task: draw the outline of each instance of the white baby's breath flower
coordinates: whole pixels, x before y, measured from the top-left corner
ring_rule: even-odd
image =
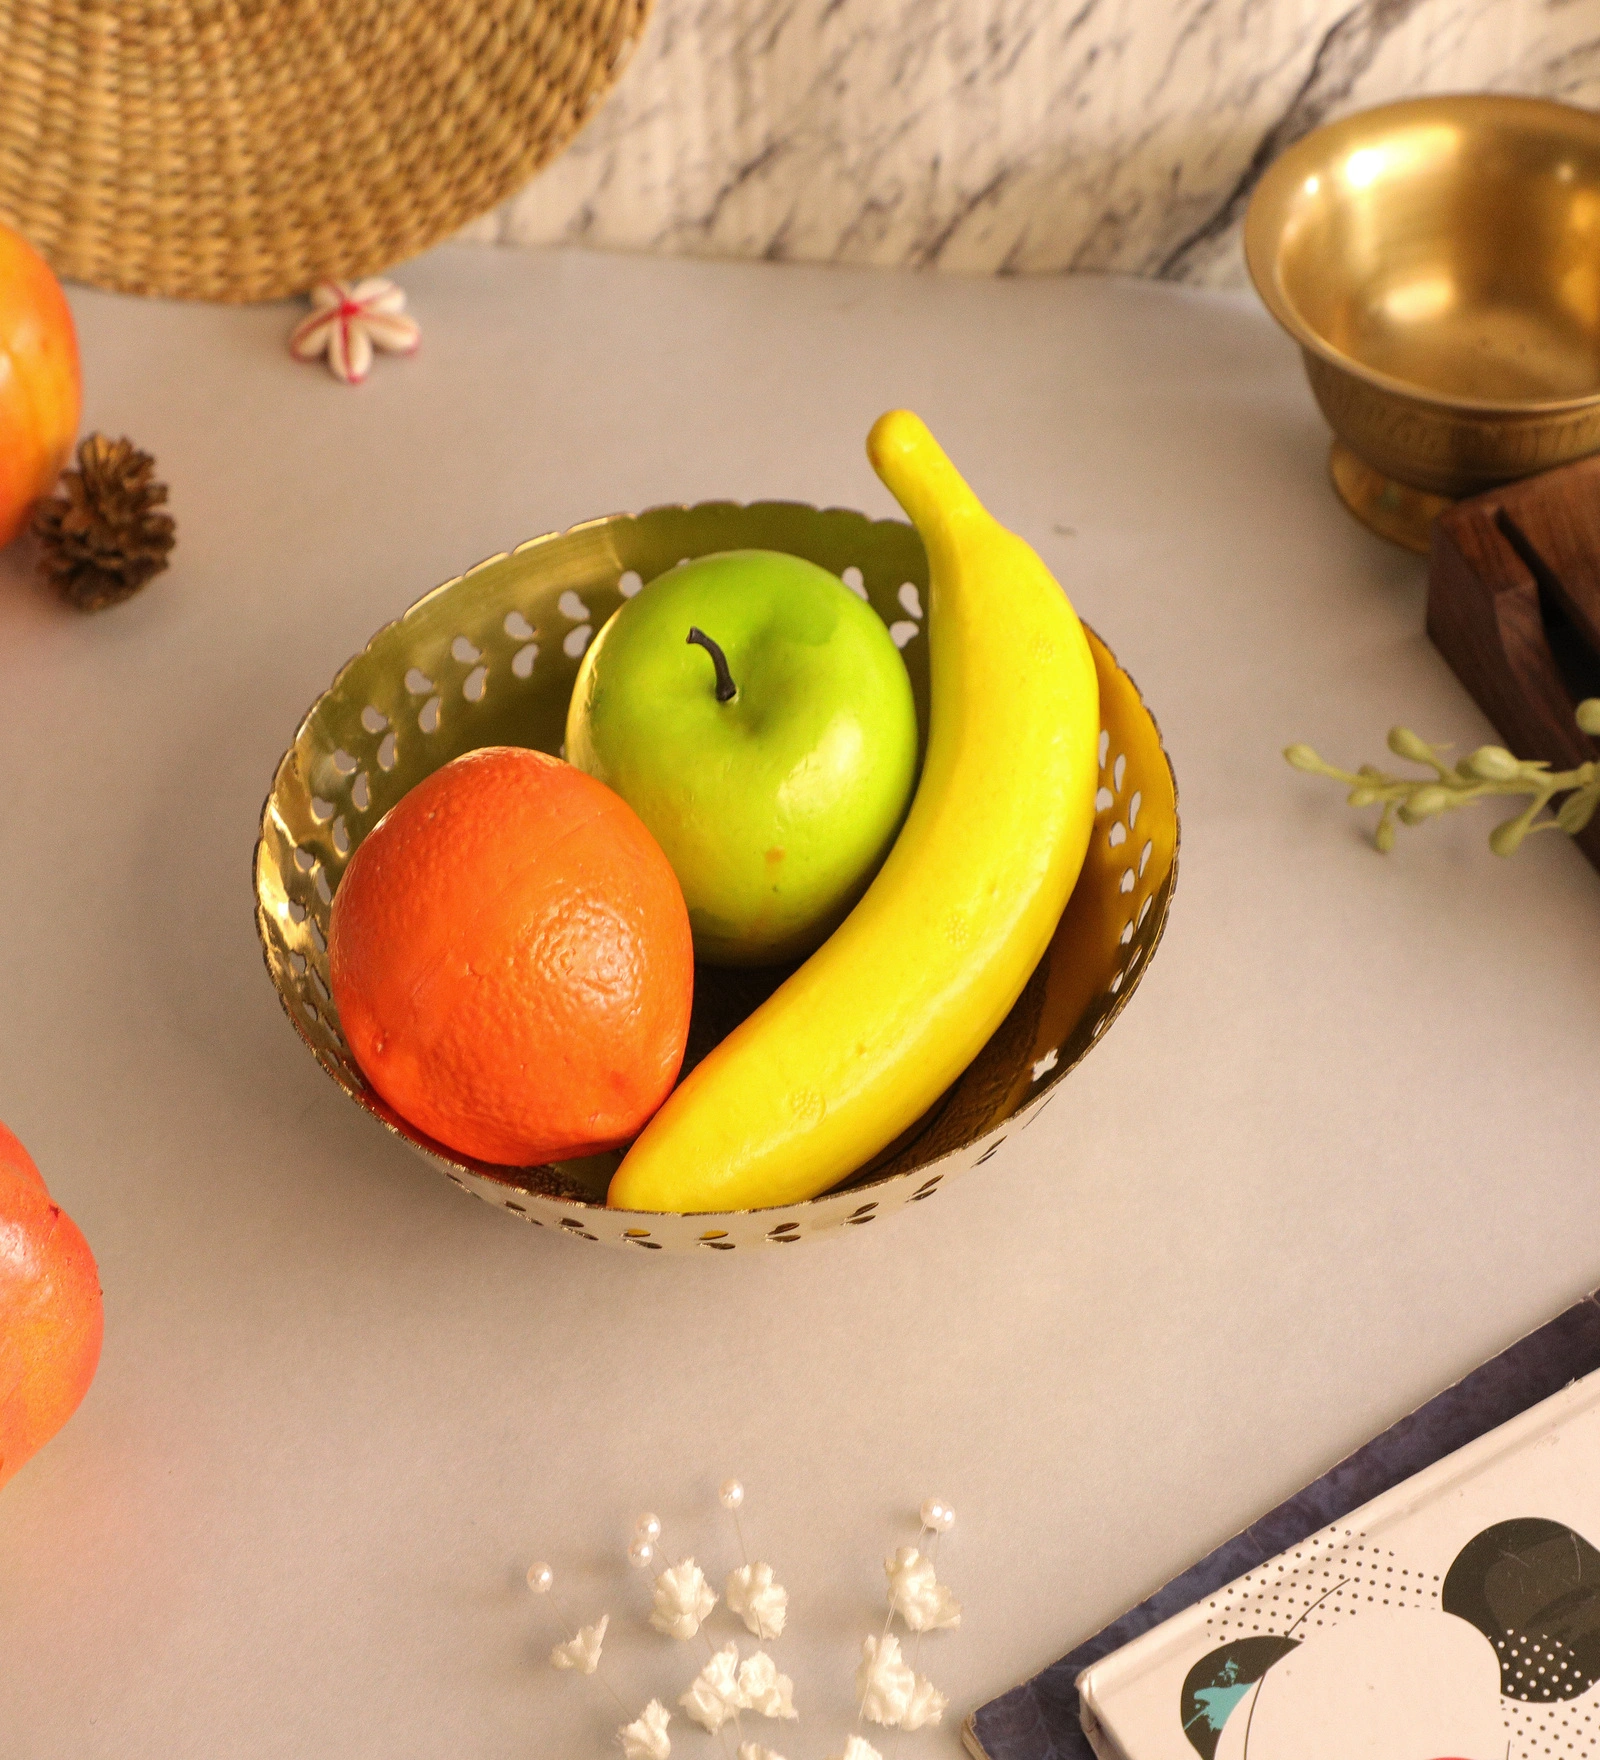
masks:
[[[692,1639],[717,1602],[717,1596],[710,1588],[702,1571],[691,1557],[656,1576],[654,1587],[654,1609],[650,1616],[650,1624],[659,1632],[678,1639]]]
[[[710,1733],[717,1734],[724,1723],[737,1711],[745,1708],[738,1677],[738,1652],[736,1643],[731,1642],[715,1653],[678,1701],[686,1714]]]
[[[738,1750],[738,1760],[783,1760],[783,1757],[772,1750],[752,1741],[740,1743]]]
[[[584,1674],[593,1674],[598,1666],[609,1615],[601,1617],[597,1624],[581,1627],[574,1639],[555,1646],[550,1655],[551,1665],[559,1669],[575,1669]]]
[[[888,1726],[898,1725],[912,1699],[915,1683],[915,1673],[903,1660],[898,1639],[891,1635],[868,1635],[862,1642],[862,1659],[855,1676],[856,1698],[861,1711],[869,1721]]]
[[[915,1676],[915,1684],[908,1704],[900,1719],[900,1727],[912,1732],[928,1725],[938,1725],[948,1704],[948,1697],[939,1692],[925,1676]]]
[[[842,1753],[828,1756],[828,1760],[883,1760],[881,1753],[863,1738],[852,1733],[847,1739]]]
[[[774,1581],[773,1569],[768,1563],[759,1562],[730,1571],[725,1583],[725,1595],[729,1609],[740,1617],[751,1632],[763,1641],[769,1641],[781,1636],[786,1618],[787,1591]]]
[[[793,1683],[790,1677],[779,1672],[773,1659],[763,1651],[756,1651],[739,1668],[738,1682],[743,1708],[752,1709],[764,1717],[776,1719],[794,1719],[799,1716],[792,1702]]]
[[[659,1700],[651,1699],[637,1720],[620,1728],[618,1732],[625,1760],[669,1760],[672,1745],[666,1731],[671,1715]]]
[[[934,1562],[915,1547],[903,1546],[885,1560],[889,1605],[892,1612],[899,1615],[912,1632],[952,1628],[960,1624],[961,1605],[948,1587],[936,1582]]]

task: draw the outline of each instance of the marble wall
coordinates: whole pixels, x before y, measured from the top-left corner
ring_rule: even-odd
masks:
[[[569,242],[618,249],[932,267],[973,272],[1112,270],[1228,286],[1243,277],[1236,226],[1254,179],[1276,152],[1324,119],[1399,95],[1468,89],[1532,92],[1600,107],[1600,0],[657,0],[653,20],[617,87],[565,156],[469,235],[503,243]]]

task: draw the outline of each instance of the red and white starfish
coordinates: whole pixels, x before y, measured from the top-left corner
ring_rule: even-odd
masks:
[[[402,314],[406,296],[400,288],[386,279],[373,277],[353,284],[333,281],[319,282],[310,292],[312,312],[296,326],[289,340],[290,351],[297,359],[312,360],[325,355],[331,371],[345,383],[361,384],[371,367],[374,347],[396,354],[411,354],[419,347],[420,331],[414,320]]]

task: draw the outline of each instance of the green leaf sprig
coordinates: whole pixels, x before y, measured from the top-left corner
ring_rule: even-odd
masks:
[[[1283,755],[1295,769],[1332,778],[1349,787],[1348,802],[1353,808],[1382,803],[1383,810],[1373,838],[1380,852],[1394,847],[1396,819],[1410,826],[1489,796],[1531,796],[1525,809],[1495,827],[1488,840],[1496,855],[1510,856],[1531,833],[1555,829],[1574,836],[1588,825],[1600,801],[1600,764],[1592,761],[1566,771],[1554,772],[1546,762],[1520,760],[1502,746],[1485,745],[1452,766],[1443,755],[1449,748],[1430,745],[1409,729],[1396,725],[1386,740],[1391,753],[1429,769],[1428,777],[1396,777],[1367,764],[1354,773],[1329,765],[1308,745],[1294,744]],[[1576,708],[1576,722],[1585,733],[1600,736],[1600,698],[1590,698]],[[1549,816],[1541,817],[1557,795],[1567,796]]]

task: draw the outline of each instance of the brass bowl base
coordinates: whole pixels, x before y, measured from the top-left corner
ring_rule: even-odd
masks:
[[[1379,473],[1337,437],[1330,446],[1329,469],[1334,486],[1345,507],[1363,524],[1382,537],[1423,555],[1430,553],[1432,523],[1437,516],[1455,504],[1452,499],[1407,486]]]

